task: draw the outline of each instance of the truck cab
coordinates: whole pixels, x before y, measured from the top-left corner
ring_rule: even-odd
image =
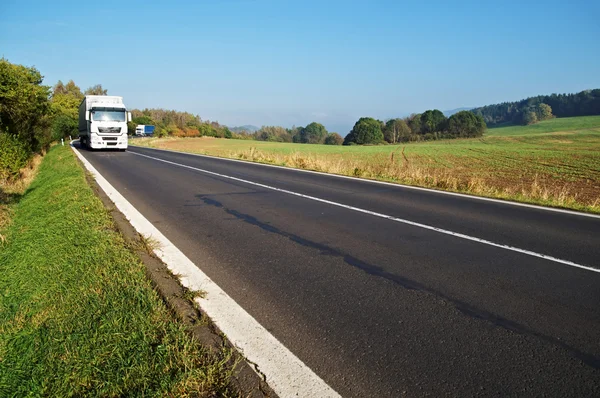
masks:
[[[123,150],[127,149],[128,141],[127,121],[131,121],[131,115],[123,104],[122,97],[112,96],[96,96],[88,95],[83,99],[79,109],[79,134],[81,144],[91,149],[104,149],[111,148]]]

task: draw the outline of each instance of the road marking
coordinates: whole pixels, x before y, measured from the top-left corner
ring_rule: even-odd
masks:
[[[104,178],[79,151],[72,146],[73,150],[104,191],[137,231],[144,236],[149,236],[158,241],[160,247],[153,250],[174,274],[182,275],[180,281],[186,287],[192,290],[202,290],[206,293],[204,297],[195,299],[201,308],[236,347],[248,360],[256,364],[259,371],[264,374],[269,385],[280,397],[341,397],[335,391],[241,307],[174,245],[136,209]]]
[[[567,260],[560,259],[555,257],[507,245],[499,244],[494,242],[479,238],[412,221],[352,206],[308,195],[251,181],[218,173],[170,161],[139,153],[129,152],[135,155],[144,157],[169,164],[232,180],[291,195],[339,207],[405,224],[468,240],[528,255],[590,271],[600,273],[600,269],[595,268],[583,265]]]
[[[157,151],[162,151],[182,155],[194,156],[246,164],[250,164],[258,166],[275,168],[290,171],[315,174],[323,176],[347,179],[363,183],[368,183],[385,185],[397,188],[404,188],[438,194],[460,197],[475,200],[485,201],[497,203],[505,205],[523,207],[572,215],[600,219],[600,215],[563,209],[516,202],[507,200],[497,199],[435,189],[402,184],[356,177],[295,168],[268,164],[237,159],[226,158],[222,157],[171,150],[130,145],[132,147]]]

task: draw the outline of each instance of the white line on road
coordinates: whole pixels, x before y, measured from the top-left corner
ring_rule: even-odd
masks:
[[[129,152],[135,155],[144,157],[169,164],[236,181],[304,198],[327,204],[344,208],[358,212],[422,228],[444,234],[500,248],[559,263],[590,271],[600,273],[600,269],[595,268],[583,265],[567,260],[560,259],[555,257],[511,246],[501,244],[464,234],[455,232],[432,226],[411,221],[380,213],[348,205],[283,189],[239,178],[218,173],[162,159],[147,155],[134,152]]]
[[[96,180],[99,185],[138,232],[144,236],[151,237],[159,242],[160,247],[153,250],[174,274],[182,275],[180,281],[187,288],[206,292],[204,297],[195,299],[202,309],[245,357],[256,365],[265,376],[270,387],[281,397],[341,397],[335,391],[241,307],[174,245],[135,208],[73,147],[76,154]]]

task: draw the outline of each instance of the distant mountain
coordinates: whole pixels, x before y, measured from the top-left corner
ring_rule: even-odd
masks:
[[[443,113],[446,117],[450,117],[452,115],[461,111],[470,110],[474,109],[474,107],[460,107],[462,108],[458,108],[451,110],[443,111]]]
[[[244,126],[230,127],[229,128],[232,132],[239,133],[244,131],[252,133],[260,129],[260,128],[253,125],[242,125]]]

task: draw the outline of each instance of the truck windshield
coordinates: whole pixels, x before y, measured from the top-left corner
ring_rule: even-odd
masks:
[[[125,122],[126,118],[125,111],[122,109],[98,108],[95,108],[92,112],[92,120],[97,121],[112,121]]]

